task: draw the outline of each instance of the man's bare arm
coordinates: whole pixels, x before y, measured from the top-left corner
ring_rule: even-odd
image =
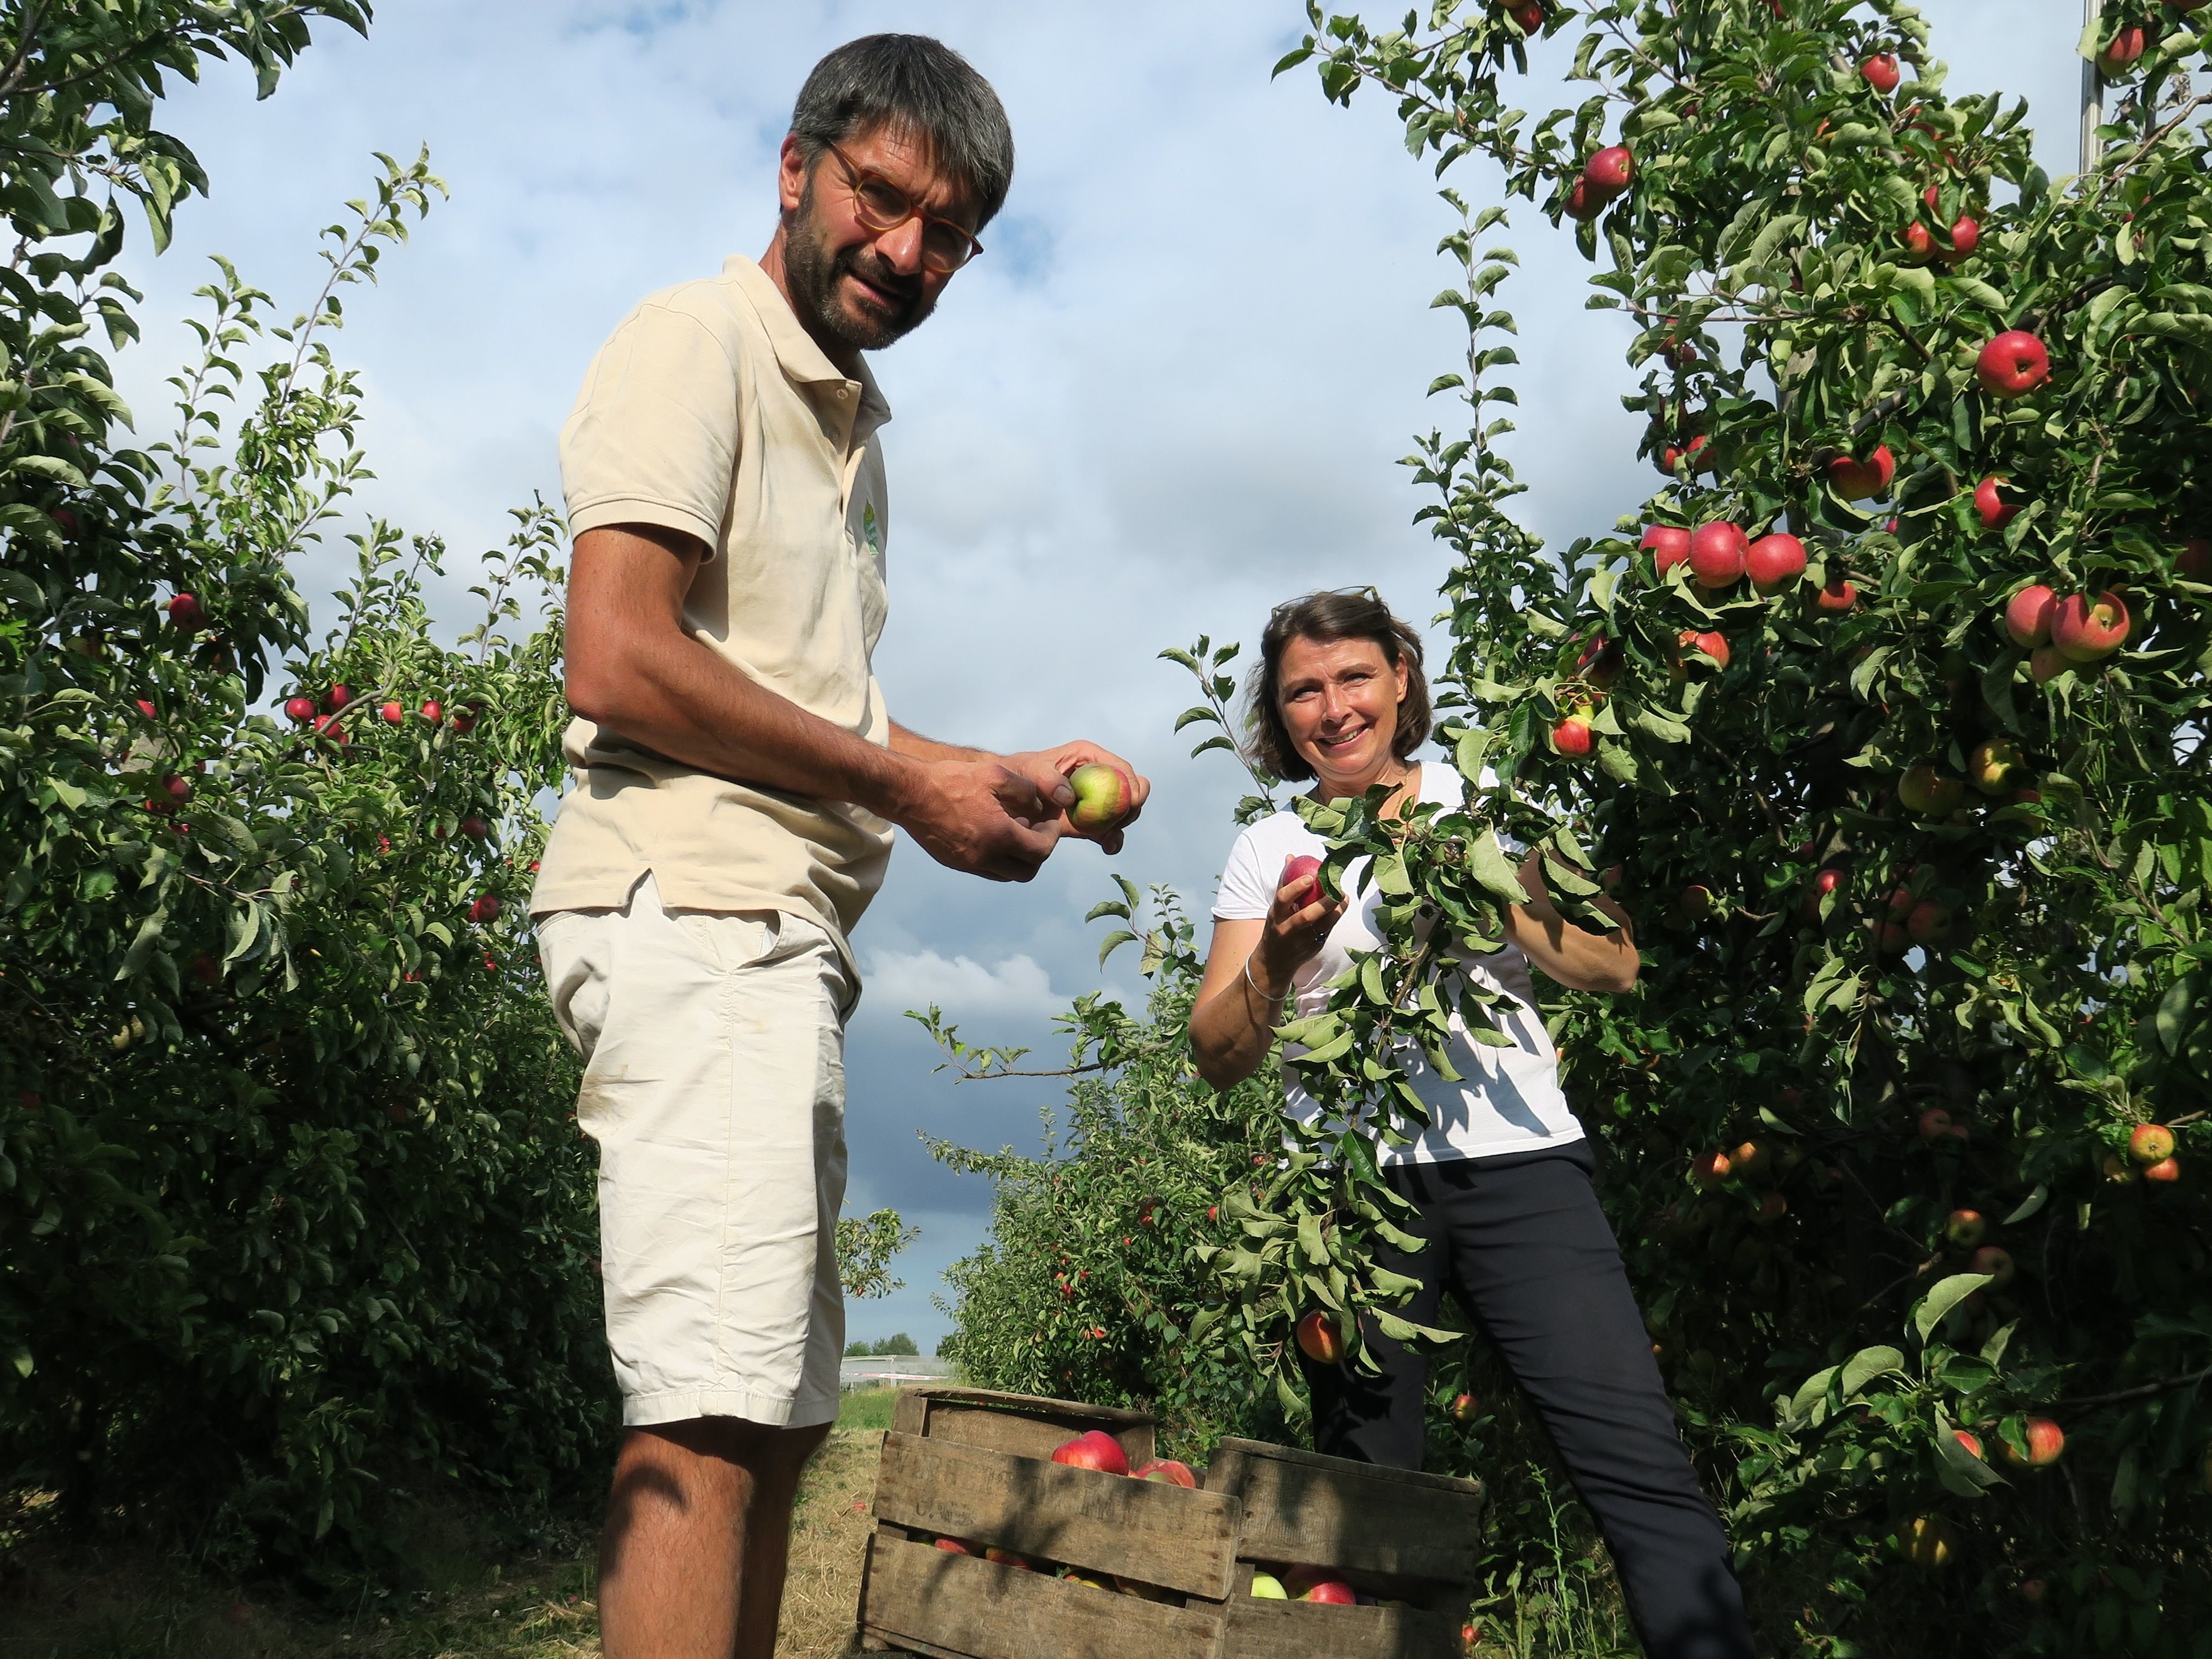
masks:
[[[930,855],[950,866],[1000,879],[1028,880],[1049,853],[1058,836],[1057,811],[1022,774],[991,758],[932,760],[871,743],[809,713],[753,680],[689,635],[683,623],[683,600],[707,549],[693,537],[647,525],[590,529],[576,538],[568,594],[566,686],[574,712],[651,750],[714,775],[800,794],[855,803],[907,829]]]

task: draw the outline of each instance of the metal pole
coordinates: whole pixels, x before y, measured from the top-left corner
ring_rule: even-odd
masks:
[[[2081,60],[2081,121],[2079,147],[2079,173],[2087,173],[2097,164],[2100,148],[2096,134],[2102,119],[2102,74],[2093,57]],[[2103,0],[2083,0],[2084,37],[2094,39],[2090,33],[2100,21]]]

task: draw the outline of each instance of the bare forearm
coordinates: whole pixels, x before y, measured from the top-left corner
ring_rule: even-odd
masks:
[[[891,726],[890,747],[896,754],[917,761],[931,763],[945,761],[974,761],[994,757],[985,751],[967,746],[945,743],[928,738],[894,722]]]
[[[797,707],[689,637],[680,636],[624,655],[605,677],[569,670],[568,696],[575,711],[647,749],[711,774],[795,793],[856,803],[888,818],[896,818],[911,793],[915,759],[868,741]]]
[[[1625,926],[1600,935],[1569,923],[1555,911],[1546,918],[1528,906],[1508,906],[1503,928],[1509,941],[1519,946],[1535,966],[1553,980],[1572,989],[1616,994],[1632,989],[1640,969],[1640,959],[1632,935]]]
[[[1194,1060],[1200,1074],[1217,1089],[1226,1090],[1252,1076],[1265,1061],[1273,1043],[1273,1026],[1282,1012],[1281,1000],[1256,988],[1240,969],[1235,979],[1195,1006],[1188,1023]],[[1260,977],[1261,969],[1254,963],[1254,976]]]

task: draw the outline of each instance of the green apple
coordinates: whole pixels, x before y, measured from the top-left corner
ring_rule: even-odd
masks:
[[[1288,1595],[1282,1583],[1272,1574],[1255,1571],[1249,1589],[1249,1596],[1254,1599],[1289,1600]]]
[[[1076,799],[1068,810],[1070,821],[1078,830],[1091,831],[1111,829],[1128,816],[1133,799],[1133,787],[1130,779],[1120,769],[1101,763],[1090,763],[1078,767],[1067,775]]]

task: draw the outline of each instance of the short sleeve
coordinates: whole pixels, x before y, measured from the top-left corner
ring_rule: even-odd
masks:
[[[1235,843],[1219,881],[1212,915],[1216,921],[1264,920],[1270,913],[1279,884],[1270,882],[1255,836],[1256,825],[1246,828]]]
[[[620,325],[596,356],[560,439],[562,477],[571,534],[622,523],[646,523],[690,534],[706,544],[710,559],[717,550],[738,456],[738,371],[729,345],[697,317],[657,299],[646,301]]]

